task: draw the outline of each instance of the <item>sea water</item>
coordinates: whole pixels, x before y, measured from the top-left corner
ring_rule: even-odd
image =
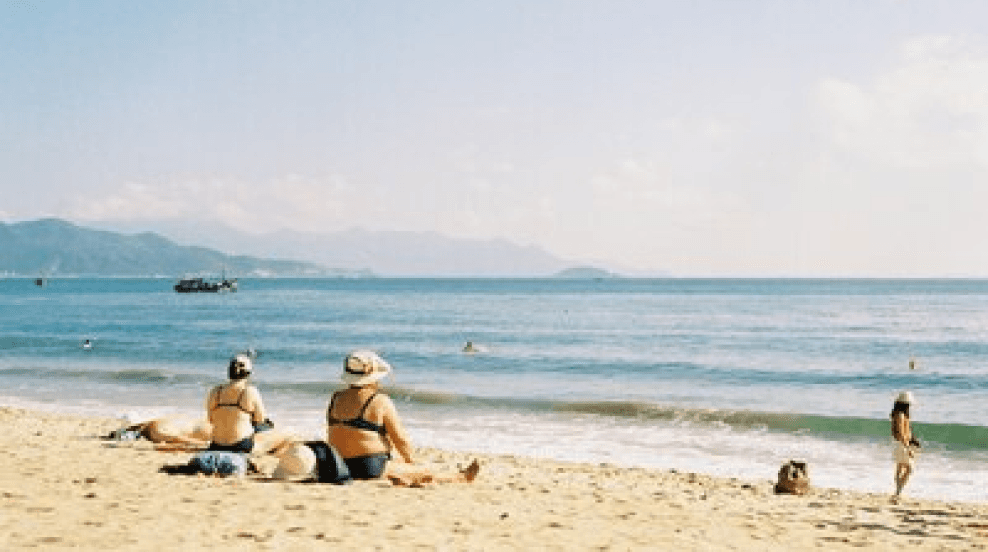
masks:
[[[773,479],[781,462],[794,457],[810,462],[813,485],[887,493],[893,488],[889,414],[895,395],[909,389],[916,397],[911,419],[924,447],[906,492],[917,497],[988,502],[988,280],[852,280],[608,279],[600,280],[374,279],[241,279],[238,293],[178,294],[167,279],[51,279],[41,288],[32,279],[0,278],[0,404],[76,413],[147,418],[162,416],[202,417],[207,389],[224,380],[230,354],[250,347],[259,352],[254,379],[276,424],[307,438],[322,436],[328,395],[336,389],[344,355],[356,347],[376,349],[395,367],[384,385],[397,404],[415,444],[450,449],[697,472],[749,479]],[[480,352],[463,353],[465,342],[473,342]]]

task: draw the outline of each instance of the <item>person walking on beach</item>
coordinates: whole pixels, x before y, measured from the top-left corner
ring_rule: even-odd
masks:
[[[915,454],[920,445],[918,440],[912,434],[910,420],[910,406],[913,402],[912,392],[901,392],[896,399],[891,412],[891,430],[892,436],[895,441],[894,457],[896,465],[894,478],[896,487],[894,499],[898,499],[902,491],[914,469]]]

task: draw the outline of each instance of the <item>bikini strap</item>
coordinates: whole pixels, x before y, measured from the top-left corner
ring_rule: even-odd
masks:
[[[392,447],[390,440],[387,436],[386,429],[382,422],[380,425],[376,424],[379,428],[377,432],[386,446],[388,457],[390,460]],[[367,399],[357,417],[357,419],[363,420],[366,423],[370,423],[364,418],[364,414],[370,403],[378,396],[379,392],[376,391],[372,396]]]
[[[238,397],[236,402],[236,406],[242,411],[252,413],[246,410],[242,405],[242,399],[247,390],[247,386],[245,386],[241,391],[241,392]]]
[[[356,419],[365,419],[364,416],[365,412],[370,404],[376,396],[378,396],[379,392],[376,392],[370,396],[364,404],[361,409],[359,413],[357,414]]]

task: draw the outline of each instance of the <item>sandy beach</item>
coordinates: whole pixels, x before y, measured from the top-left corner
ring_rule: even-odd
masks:
[[[0,469],[0,545],[1,549],[164,550],[218,548],[245,550],[304,550],[327,547],[348,550],[875,550],[982,550],[988,548],[988,505],[912,500],[890,505],[889,496],[816,488],[807,496],[774,495],[772,474],[759,481],[721,479],[699,474],[566,463],[536,459],[421,450],[422,461],[437,471],[447,471],[478,457],[484,467],[476,483],[400,489],[380,480],[341,486],[267,480],[262,476],[226,479],[160,473],[162,466],[185,464],[190,454],[157,452],[149,441],[113,442],[98,438],[119,427],[120,421],[1,408]],[[258,461],[262,470],[273,470],[274,458]]]

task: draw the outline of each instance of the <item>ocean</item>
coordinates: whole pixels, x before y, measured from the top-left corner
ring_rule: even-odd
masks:
[[[321,437],[328,395],[336,388],[344,354],[356,348],[373,348],[392,364],[395,373],[384,382],[417,446],[704,473],[747,479],[774,479],[781,462],[791,458],[807,460],[813,485],[886,493],[894,489],[888,414],[899,391],[914,392],[913,429],[925,446],[905,493],[926,498],[987,502],[988,490],[988,280],[602,279],[241,279],[237,294],[178,294],[169,279],[53,278],[40,288],[29,278],[0,278],[0,404],[43,410],[144,419],[160,416],[202,417],[206,390],[224,380],[230,354],[251,347],[259,352],[254,379],[276,424],[307,438]],[[461,352],[467,340],[481,348],[477,354]]]

